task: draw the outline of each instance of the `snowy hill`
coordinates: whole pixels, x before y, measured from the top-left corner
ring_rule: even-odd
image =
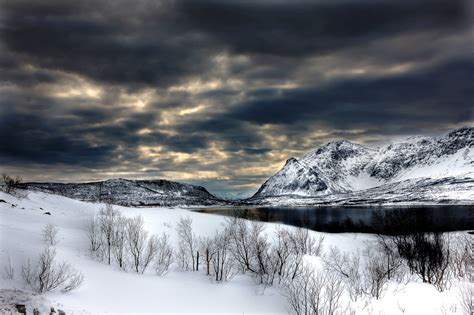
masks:
[[[423,191],[423,201],[440,201],[439,194],[443,195],[443,189],[447,189],[465,201],[474,199],[471,193],[463,195],[463,191],[471,189],[474,182],[474,127],[464,127],[453,131],[442,137],[411,137],[391,143],[381,148],[370,148],[345,140],[332,142],[303,154],[298,160],[294,158],[289,159],[283,168],[267,180],[250,200],[262,202],[262,199],[283,200],[285,195],[294,198],[318,198],[320,202],[331,202],[335,199],[343,199],[352,198],[356,195],[367,202],[374,198],[380,202],[386,199],[383,194],[397,191],[401,201],[417,201],[412,193]],[[403,186],[403,194],[398,189]],[[449,197],[443,201],[449,202]]]
[[[26,183],[19,186],[24,189],[33,190],[56,194],[83,201],[104,202],[126,206],[196,206],[221,205],[225,202],[210,194],[204,187],[164,180],[140,180],[113,179],[104,181],[84,183]]]
[[[203,267],[197,272],[180,270],[177,262],[165,276],[157,276],[151,266],[145,274],[122,270],[114,262],[110,265],[91,256],[88,249],[89,243],[85,231],[94,213],[98,213],[105,205],[101,203],[90,203],[41,192],[30,191],[20,197],[0,192],[0,237],[1,241],[0,256],[0,269],[2,273],[0,284],[0,314],[10,314],[15,304],[25,304],[28,314],[33,314],[33,308],[38,308],[41,314],[49,314],[51,307],[62,310],[69,314],[152,314],[191,314],[289,314],[290,308],[283,291],[277,286],[260,286],[250,275],[239,272],[229,281],[221,284],[211,281]],[[464,282],[456,279],[448,290],[440,292],[432,285],[414,279],[402,284],[393,280],[386,284],[386,290],[381,298],[362,297],[356,302],[351,302],[346,289],[341,297],[341,304],[353,314],[399,314],[402,306],[405,314],[463,314],[459,292]],[[35,261],[45,246],[42,231],[47,224],[53,224],[58,230],[58,242],[55,246],[58,260],[69,263],[82,272],[85,278],[84,284],[76,290],[65,293],[58,291],[49,292],[41,295],[35,294],[25,284],[21,275],[22,267],[30,261]],[[224,216],[196,212],[178,208],[142,207],[138,208],[115,206],[127,219],[139,215],[143,217],[147,231],[151,234],[167,233],[173,247],[178,249],[179,241],[176,228],[181,218],[191,218],[193,222],[193,231],[199,237],[212,237],[217,230],[223,231]],[[308,231],[315,238],[324,237],[324,251],[334,247],[348,254],[361,252],[370,244],[376,244],[377,236],[368,234],[340,233],[324,233]],[[284,227],[291,231],[296,228],[272,223],[262,223],[269,241],[275,243],[274,233]],[[319,257],[307,255],[304,261],[318,273],[323,274],[323,260]],[[10,265],[14,267],[14,276],[10,278],[3,277],[4,271]],[[455,238],[460,232],[449,234]],[[361,256],[362,264],[365,258]]]

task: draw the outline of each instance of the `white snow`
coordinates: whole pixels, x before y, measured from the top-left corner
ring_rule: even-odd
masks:
[[[288,304],[278,288],[260,288],[248,275],[238,275],[228,283],[218,284],[213,282],[201,272],[188,272],[172,271],[163,277],[158,277],[151,272],[143,275],[122,271],[115,267],[94,260],[87,254],[87,240],[83,229],[88,219],[104,205],[78,201],[59,196],[30,191],[27,196],[21,199],[4,193],[0,193],[0,214],[0,272],[6,265],[9,256],[16,271],[15,280],[0,279],[0,311],[6,299],[22,300],[9,289],[29,290],[23,284],[19,273],[22,264],[29,258],[34,259],[42,249],[41,230],[49,222],[59,227],[60,242],[57,246],[58,258],[69,262],[82,271],[85,277],[84,285],[77,290],[67,293],[48,293],[41,297],[34,296],[29,305],[45,310],[51,306],[65,310],[67,314],[98,313],[232,313],[246,314],[259,313],[283,314],[288,313]],[[442,293],[430,285],[413,282],[406,285],[391,283],[381,300],[365,299],[350,306],[356,314],[402,314],[401,309],[407,314],[461,314],[456,286]],[[180,209],[160,208],[129,208],[116,206],[126,216],[143,215],[148,232],[159,234],[166,231],[176,243],[175,225],[181,216],[192,217],[194,230],[197,235],[211,235],[222,226],[223,217]],[[375,238],[369,234],[328,234],[312,232],[316,236],[325,235],[324,247],[335,246],[342,251],[353,251],[361,249]],[[270,234],[278,225],[268,223],[265,230]],[[307,257],[317,262],[319,257]],[[44,215],[47,210],[52,215]]]

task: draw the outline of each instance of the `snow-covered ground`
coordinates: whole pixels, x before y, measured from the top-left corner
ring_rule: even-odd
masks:
[[[174,270],[162,277],[154,275],[152,271],[144,275],[122,271],[117,268],[95,260],[90,257],[87,250],[87,239],[84,228],[94,212],[98,212],[105,205],[83,202],[59,196],[30,191],[27,196],[19,198],[0,192],[0,269],[2,273],[10,258],[16,274],[13,280],[0,277],[0,310],[15,299],[26,301],[30,308],[38,307],[45,312],[52,306],[64,310],[67,314],[100,313],[235,313],[243,314],[262,313],[288,313],[289,309],[286,299],[278,288],[260,288],[249,275],[239,275],[225,283],[214,283],[202,272],[186,272]],[[348,306],[357,314],[462,314],[456,282],[449,290],[440,293],[431,285],[412,281],[406,285],[390,283],[382,299],[378,300],[367,298]],[[21,266],[29,259],[35,259],[43,247],[41,231],[48,222],[59,228],[60,241],[57,247],[58,258],[72,264],[84,274],[86,280],[81,288],[68,293],[54,292],[31,297],[22,281],[20,273]],[[166,231],[176,245],[175,226],[180,217],[188,216],[193,219],[194,232],[201,236],[212,235],[222,227],[223,217],[181,209],[159,208],[129,208],[116,206],[127,218],[142,214],[148,232],[159,234]],[[375,237],[365,234],[331,234],[312,232],[316,236],[325,235],[324,247],[336,246],[342,251],[353,251],[364,248]],[[266,231],[270,237],[277,224],[266,223]],[[15,292],[11,289],[23,290],[27,295]],[[307,258],[317,260],[321,258]]]

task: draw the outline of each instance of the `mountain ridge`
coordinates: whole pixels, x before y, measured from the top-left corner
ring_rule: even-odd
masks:
[[[286,171],[288,160],[285,166],[267,180],[249,200],[287,196],[300,197],[325,198],[332,194],[340,195],[369,190],[378,187],[387,187],[396,183],[406,181],[415,183],[422,179],[435,179],[463,177],[474,178],[474,127],[465,126],[451,131],[443,136],[435,137],[413,136],[395,141],[379,148],[371,148],[346,140],[333,141],[304,153],[299,159],[291,158],[294,163],[299,163],[303,169],[296,177]],[[326,189],[314,189],[306,183],[312,179],[304,176],[308,174],[320,180],[319,187],[326,186]]]
[[[61,195],[67,197],[84,201],[95,202],[103,202],[125,206],[199,206],[222,205],[227,204],[225,201],[209,193],[205,187],[161,179],[149,180],[133,180],[121,178],[99,181],[75,183],[33,182],[21,183],[18,188],[32,190]]]

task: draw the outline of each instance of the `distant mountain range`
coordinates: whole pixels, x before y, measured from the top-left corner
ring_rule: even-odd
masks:
[[[474,127],[464,127],[455,130],[441,137],[411,137],[391,143],[379,148],[371,148],[345,140],[332,142],[303,154],[299,159],[289,158],[281,170],[269,178],[247,202],[252,203],[302,203],[306,204],[343,203],[355,204],[360,203],[415,202],[474,202]]]
[[[35,183],[33,182],[21,184],[20,188],[46,192],[84,201],[97,202],[103,202],[126,206],[199,206],[226,205],[227,203],[209,193],[204,187],[164,180],[141,180],[112,179],[103,181],[84,183]]]
[[[293,157],[288,159],[282,169],[268,179],[251,198],[238,201],[225,201],[209,193],[204,187],[164,180],[138,180],[116,179],[86,183],[23,183],[21,188],[42,191],[91,202],[106,202],[127,206],[214,206],[237,205],[349,205],[372,204],[398,204],[403,203],[416,204],[451,203],[474,204],[474,127],[462,127],[440,137],[411,137],[391,143],[379,148],[371,148],[345,140],[331,142],[304,154],[298,159]]]

